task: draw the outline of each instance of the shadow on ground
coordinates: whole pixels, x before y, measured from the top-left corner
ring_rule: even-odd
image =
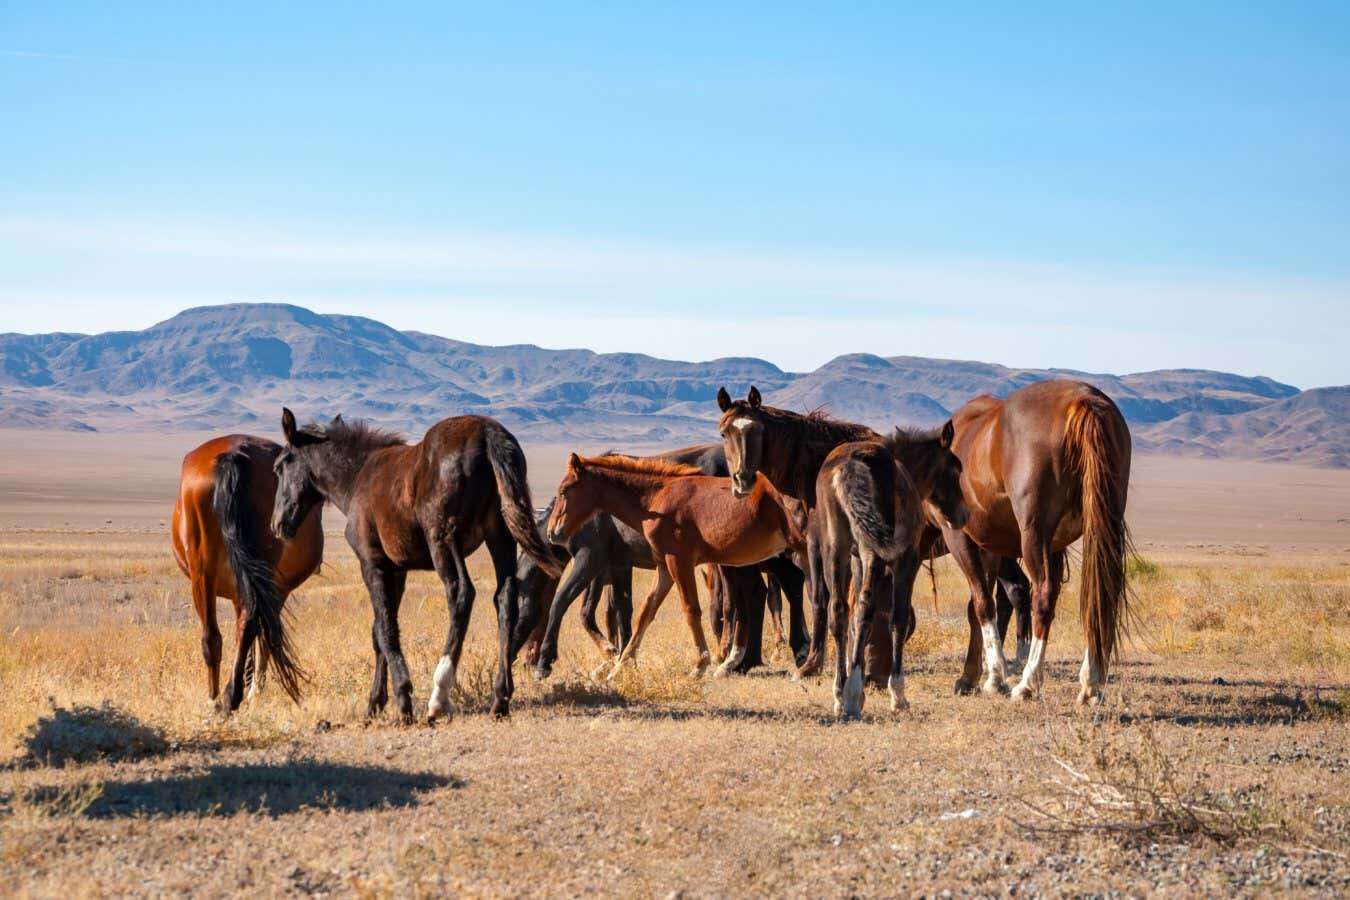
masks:
[[[464,782],[450,776],[369,766],[354,766],[303,760],[280,764],[220,765],[195,774],[173,776],[147,781],[107,781],[100,796],[82,813],[90,818],[118,818],[142,815],[192,815],[229,816],[243,811],[275,817],[307,809],[358,811],[387,807],[394,808],[415,805],[423,794],[443,787],[460,788]]]

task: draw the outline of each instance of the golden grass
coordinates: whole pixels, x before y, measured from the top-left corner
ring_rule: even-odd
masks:
[[[212,891],[318,889],[368,894],[519,891],[883,893],[1024,880],[1052,891],[1045,855],[1066,854],[1083,885],[1228,889],[1225,865],[1169,814],[1212,805],[1283,830],[1230,829],[1236,854],[1255,854],[1261,842],[1293,841],[1333,854],[1298,863],[1321,879],[1350,847],[1347,802],[1345,744],[1350,675],[1350,568],[1337,556],[1286,564],[1277,559],[1153,552],[1130,567],[1139,628],[1114,673],[1106,709],[1087,713],[1072,703],[1080,656],[1074,582],[1061,599],[1044,702],[1019,707],[999,698],[950,698],[966,643],[965,584],[948,560],[935,566],[936,597],[925,570],[914,594],[920,625],[908,649],[912,712],[895,718],[881,693],[870,693],[861,724],[835,723],[828,681],[790,682],[783,659],[747,677],[716,680],[691,676],[693,646],[673,596],[649,633],[637,663],[609,684],[589,677],[601,660],[572,615],[565,624],[555,679],[539,686],[518,666],[513,720],[498,724],[486,716],[496,656],[489,565],[480,553],[470,561],[479,596],[459,674],[458,716],[434,729],[363,723],[372,664],[368,601],[349,551],[335,534],[324,570],[292,599],[295,640],[312,679],[298,707],[273,690],[224,722],[208,706],[196,618],[163,536],[49,531],[6,534],[0,541],[0,760],[21,761],[35,728],[56,709],[106,708],[167,742],[161,758],[87,763],[0,771],[0,879],[38,893],[131,888],[130,875],[95,845],[51,841],[60,827],[93,841],[115,840],[157,879],[149,892],[190,887],[193,865],[245,880],[214,882]],[[1177,842],[1176,859],[1210,861],[1179,882],[1120,852],[1116,835],[1036,835],[1018,825],[1019,804],[1063,773],[1054,756],[1088,773],[1092,759],[1127,760],[1126,749],[1187,786],[1160,798],[1148,839]],[[428,572],[410,576],[400,621],[419,706],[445,637],[447,613],[439,582]],[[1047,736],[1046,724],[1096,730],[1072,752]],[[1095,809],[1061,793],[1053,815],[1084,821]],[[259,867],[232,844],[245,827],[257,832],[252,849],[275,865]],[[177,844],[185,830],[210,846],[207,864]],[[229,667],[232,606],[221,602]],[[643,597],[651,578],[640,572],[634,594]],[[1191,790],[1206,773],[1212,794]]]

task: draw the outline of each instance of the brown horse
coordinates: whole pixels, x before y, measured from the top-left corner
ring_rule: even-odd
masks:
[[[659,562],[657,582],[641,608],[633,635],[616,662],[612,675],[635,656],[648,626],[673,585],[677,586],[698,654],[696,671],[703,672],[710,660],[695,581],[695,566],[702,564],[746,566],[777,556],[786,548],[804,549],[805,539],[784,508],[777,491],[764,479],[757,480],[743,500],[733,496],[730,479],[704,476],[697,467],[659,460],[609,456],[583,459],[575,454],[570,455],[547,530],[552,540],[562,542],[598,513],[608,513],[644,535]]]
[[[817,496],[817,479],[826,459],[836,447],[849,442],[875,442],[885,444],[906,471],[924,503],[926,519],[935,523],[956,514],[961,498],[959,460],[950,452],[951,423],[935,433],[899,431],[887,439],[866,426],[840,421],[818,412],[803,414],[764,405],[759,391],[752,386],[745,401],[732,401],[724,388],[718,391],[718,402],[723,413],[719,424],[734,484],[745,485],[762,472],[783,494],[805,504],[809,520],[814,518]],[[817,672],[824,660],[829,587],[821,576],[824,562],[818,544],[811,540],[812,530],[808,527],[808,568],[811,572],[813,623],[810,649],[797,674],[803,677]],[[905,558],[896,571],[896,591],[911,592],[919,561]]]
[[[994,555],[1020,556],[1032,585],[1032,641],[1020,682],[1011,691],[1016,700],[1033,696],[1042,684],[1045,649],[1063,576],[1065,548],[1082,537],[1080,616],[1086,647],[1080,674],[1080,703],[1100,702],[1111,659],[1127,614],[1126,561],[1130,543],[1125,517],[1131,457],[1131,438],[1122,414],[1106,394],[1083,382],[1055,379],[1020,388],[1001,400],[988,396],[976,397],[952,416],[956,434],[952,448],[965,465],[962,483],[972,515],[963,531],[943,530],[944,541],[970,582],[974,596],[970,653],[958,689],[972,685],[979,676],[977,642],[983,645],[985,692],[1003,689],[1004,662],[990,587]]]
[[[281,537],[292,535],[312,508],[325,500],[337,506],[347,518],[346,537],[359,561],[374,613],[372,640],[377,656],[367,715],[376,715],[388,700],[386,677],[391,677],[402,722],[412,720],[412,685],[401,647],[397,617],[408,571],[434,569],[444,586],[451,617],[447,637],[435,674],[427,711],[428,720],[451,712],[450,696],[476,592],[464,560],[486,541],[495,568],[499,655],[492,710],[498,716],[508,715],[513,686],[511,668],[517,600],[516,563],[517,542],[552,577],[562,568],[537,530],[527,482],[525,457],[515,437],[495,420],[478,416],[451,417],[433,426],[418,445],[407,445],[400,436],[360,423],[333,422],[330,426],[298,428],[292,412],[283,409],[282,427],[288,444],[275,463],[278,477],[273,529]]]
[[[298,697],[302,674],[294,660],[284,628],[282,609],[289,594],[319,568],[323,551],[321,512],[316,509],[301,522],[292,539],[283,543],[272,536],[268,528],[276,485],[272,466],[282,447],[259,436],[229,435],[210,440],[188,453],[183,460],[178,493],[172,516],[172,546],[177,563],[191,583],[193,604],[202,626],[202,647],[211,699],[220,695],[221,634],[216,619],[216,600],[219,595],[235,601],[236,658],[227,694],[219,697],[222,710],[233,711],[242,701],[250,648],[259,636],[250,697],[257,695],[270,659],[282,688],[293,698]]]
[[[864,657],[878,608],[877,590],[892,590],[889,614],[891,656],[888,683],[894,711],[909,707],[904,695],[903,648],[912,624],[911,593],[919,562],[918,548],[925,527],[924,501],[931,496],[943,523],[960,529],[968,515],[959,486],[960,465],[948,450],[952,435],[950,422],[938,439],[940,452],[934,456],[948,463],[920,466],[911,458],[909,466],[927,477],[923,493],[898,459],[897,444],[912,456],[922,441],[909,433],[898,433],[892,442],[866,441],[843,443],[828,454],[817,477],[815,510],[810,521],[808,540],[813,549],[813,583],[823,583],[829,594],[829,620],[836,646],[835,712],[852,719],[862,714]],[[845,647],[845,623],[853,558],[859,565],[849,642]]]

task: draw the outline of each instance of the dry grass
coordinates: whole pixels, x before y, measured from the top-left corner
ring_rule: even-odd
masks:
[[[923,574],[915,599],[921,622],[909,652],[911,713],[895,718],[881,694],[870,694],[862,723],[836,724],[826,681],[789,682],[781,665],[728,681],[691,677],[692,646],[673,599],[657,619],[636,666],[609,684],[589,679],[599,657],[574,621],[566,623],[555,681],[538,686],[519,668],[514,718],[503,724],[486,715],[495,656],[486,561],[471,561],[480,596],[460,673],[459,716],[433,729],[362,721],[371,668],[368,604],[349,552],[335,534],[325,569],[293,601],[297,643],[313,680],[300,707],[272,691],[224,723],[209,710],[195,618],[164,538],[154,534],[35,531],[0,535],[0,756],[13,764],[0,773],[0,881],[20,894],[226,892],[448,893],[932,893],[948,888],[998,894],[1011,884],[1052,893],[1095,890],[1228,892],[1282,887],[1342,894],[1350,884],[1347,706],[1350,702],[1350,567],[1342,556],[1298,560],[1153,551],[1131,566],[1141,627],[1114,675],[1107,706],[1087,713],[1073,704],[1078,641],[1073,583],[1061,603],[1045,700],[1028,706],[949,695],[965,645],[964,585],[951,565],[938,562],[935,601]],[[420,702],[446,632],[445,600],[434,577],[410,577],[401,621]],[[25,759],[69,764],[20,767]]]

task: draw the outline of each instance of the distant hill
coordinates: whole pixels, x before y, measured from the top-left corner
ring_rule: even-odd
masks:
[[[754,382],[774,405],[805,410],[823,406],[835,415],[881,427],[897,424],[937,425],[964,402],[981,393],[1001,395],[1045,377],[1074,377],[1094,383],[1113,397],[1129,420],[1138,448],[1157,452],[1292,461],[1327,466],[1350,466],[1350,387],[1304,391],[1272,380],[1203,370],[1172,370],[1117,376],[1062,370],[1016,369],[980,362],[855,354],[839,357],[810,373],[788,373],[759,358],[729,358],[691,364],[637,354],[545,349],[531,345],[487,347],[416,332],[401,332],[370,319],[316,313],[284,304],[235,304],[191,309],[142,331],[96,334],[0,335],[0,427],[133,431],[240,430],[275,433],[281,404],[289,405],[304,417],[364,416],[414,435],[447,415],[473,411],[498,417],[527,441],[622,446],[669,445],[711,439],[717,387],[742,392]]]

